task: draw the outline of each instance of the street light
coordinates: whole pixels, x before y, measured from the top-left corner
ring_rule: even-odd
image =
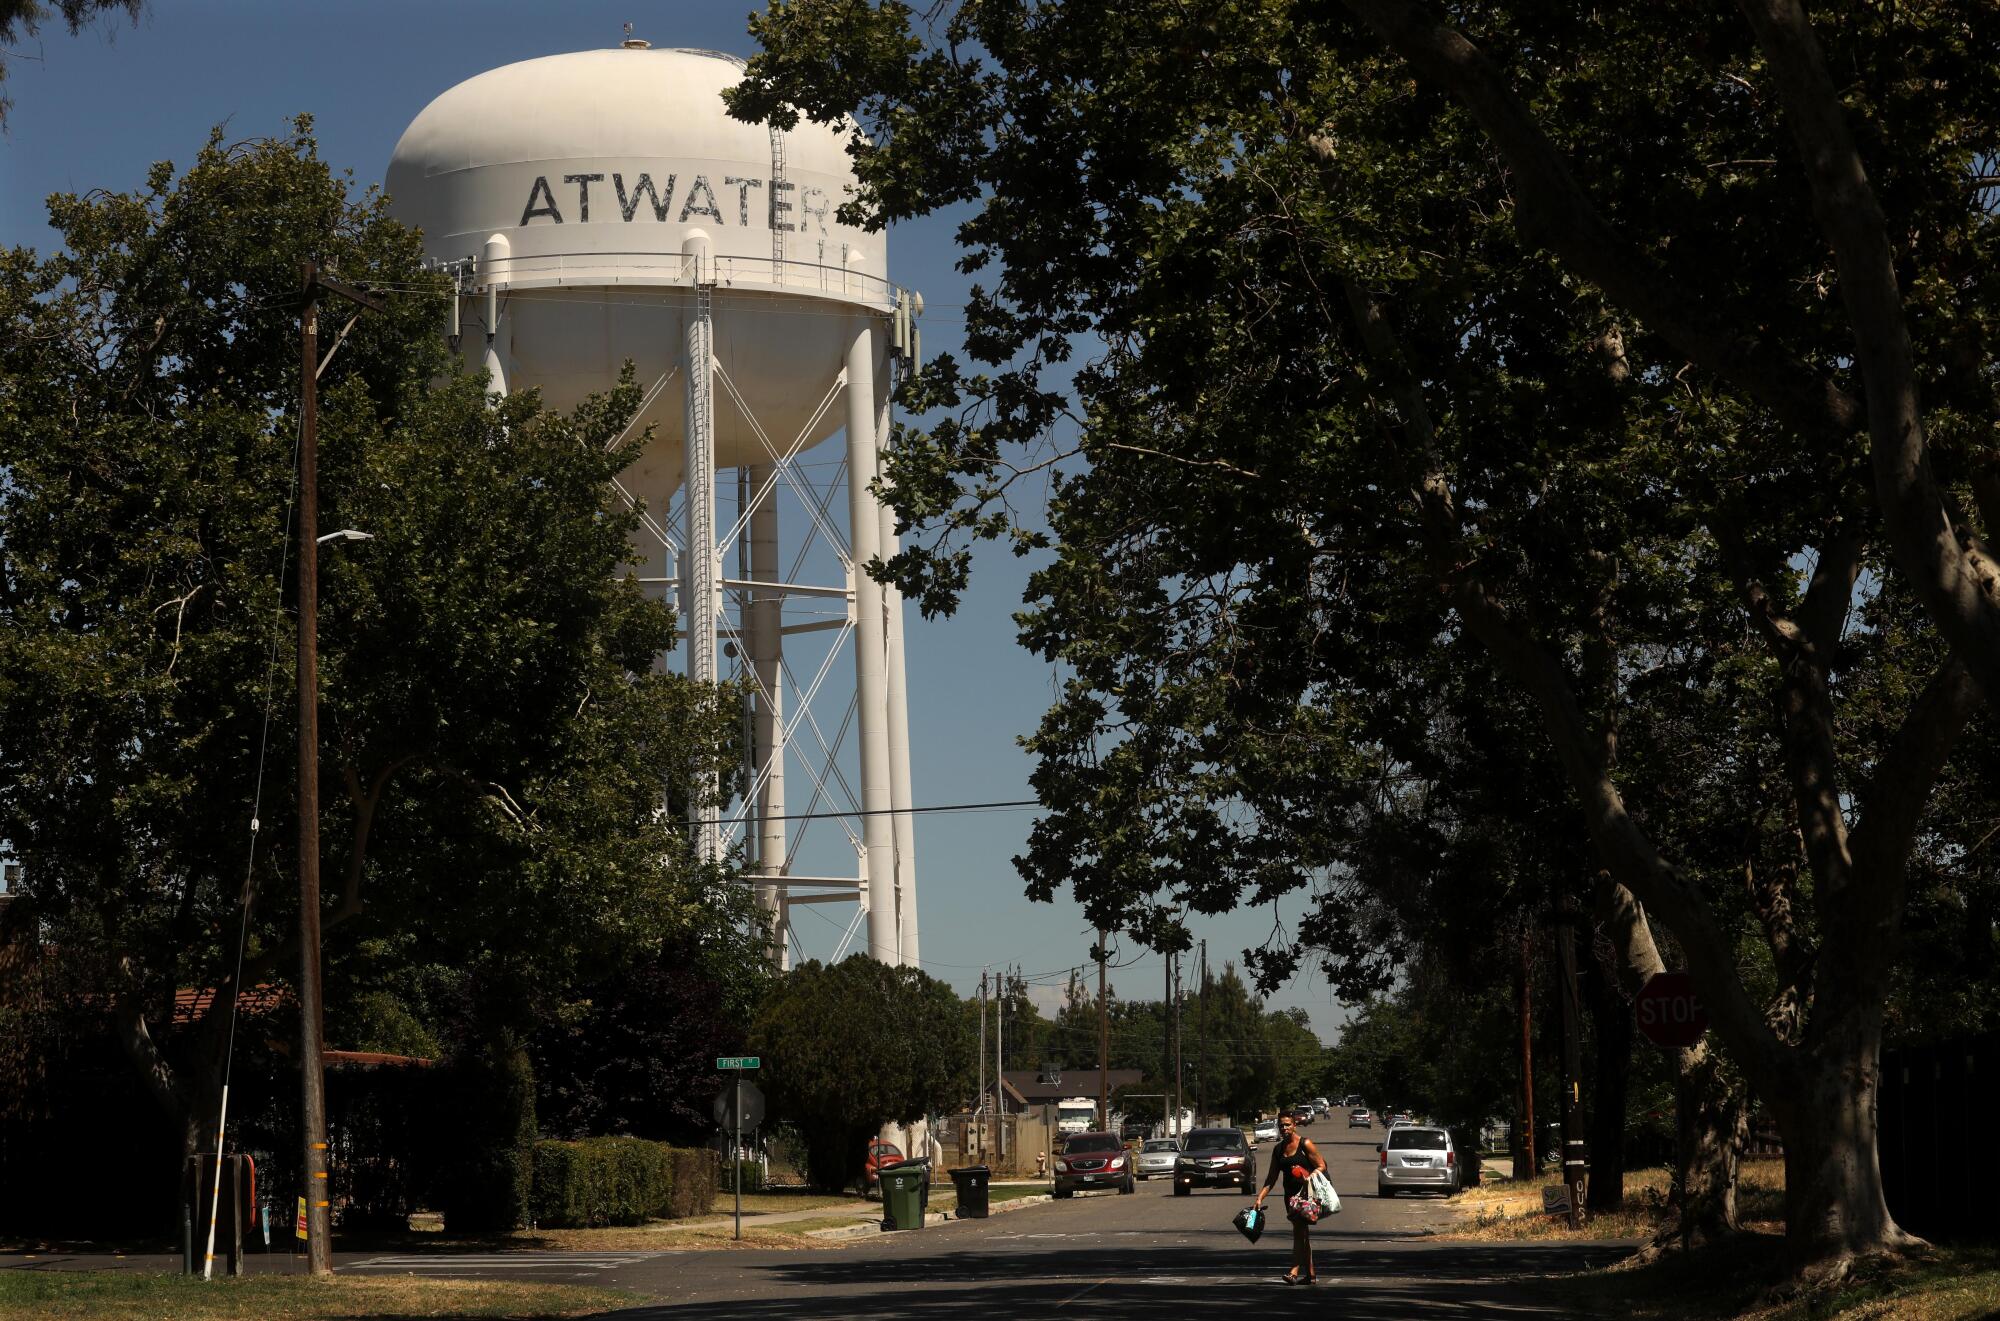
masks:
[[[329,533],[319,536],[315,539],[317,544],[323,545],[337,540],[342,541],[360,541],[374,539],[374,534],[349,528]]]

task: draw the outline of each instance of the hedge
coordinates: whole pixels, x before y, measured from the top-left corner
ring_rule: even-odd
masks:
[[[531,1202],[533,1221],[538,1227],[573,1228],[638,1225],[656,1217],[680,1218],[707,1213],[712,1208],[717,1180],[713,1153],[629,1137],[607,1137],[573,1141],[542,1140],[534,1145]]]
[[[715,1153],[706,1149],[667,1147],[672,1167],[668,1214],[674,1219],[708,1214],[713,1208],[717,1190],[717,1158]]]

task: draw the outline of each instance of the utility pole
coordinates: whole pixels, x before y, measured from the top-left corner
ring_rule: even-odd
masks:
[[[378,297],[322,275],[313,261],[302,268],[304,302],[301,314],[301,400],[299,456],[298,656],[297,660],[298,738],[298,835],[301,1049],[304,1172],[306,1179],[308,1273],[315,1276],[331,1276],[330,1203],[324,1086],[319,863],[317,688],[317,376],[319,369],[317,309],[319,290],[328,290],[365,308],[384,311],[387,305]]]
[[[1562,1174],[1569,1193],[1569,1220],[1571,1228],[1580,1229],[1584,1223],[1587,1165],[1588,1159],[1580,1099],[1580,1014],[1575,947],[1576,911],[1567,896],[1559,904],[1555,934],[1560,984],[1558,995],[1560,1020],[1563,1036],[1563,1058],[1562,1127],[1563,1137]]]
[[[1539,1168],[1536,1157],[1532,1039],[1531,935],[1525,927],[1521,934],[1517,975],[1517,991],[1520,1032],[1520,1080],[1522,1103],[1522,1132],[1515,1172],[1515,1179],[1535,1179]]]
[[[1208,1112],[1206,1104],[1206,1083],[1208,1079],[1208,1039],[1206,1031],[1206,1023],[1208,1003],[1208,966],[1206,960],[1206,942],[1204,938],[1199,944],[1198,1045],[1197,1083],[1198,1099],[1196,1120],[1198,1124],[1205,1123]]]
[[[1169,949],[1163,951],[1163,974],[1164,980],[1162,1010],[1162,1076],[1165,1092],[1163,1103],[1166,1136],[1175,1136],[1177,1112],[1174,1108],[1172,1019],[1173,1013],[1173,952]]]
[[[979,1093],[974,1110],[976,1127],[975,1154],[984,1151],[984,1119],[986,1103],[985,1069],[987,1037],[986,1030],[987,998],[987,972],[982,970],[979,995],[980,1005]]]
[[[1184,1082],[1181,1026],[1182,1022],[1182,999],[1180,954],[1176,950],[1172,956],[1172,976],[1173,1088],[1176,1122],[1184,1107]]]
[[[1098,929],[1096,951],[1099,973],[1099,1007],[1100,1027],[1098,1056],[1099,1078],[1099,1105],[1100,1131],[1109,1131],[1108,1084],[1108,1004],[1106,988],[1106,957],[1104,931]]]
[[[1004,1076],[1004,1032],[1005,994],[1003,979],[996,973],[995,985],[994,1095],[997,1127],[996,1134],[996,1149],[999,1160],[1004,1164],[1007,1153],[1007,1123],[1004,1102],[1005,1091]]]

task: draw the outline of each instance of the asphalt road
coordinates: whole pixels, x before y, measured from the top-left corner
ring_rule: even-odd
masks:
[[[1440,1244],[1423,1233],[1446,1219],[1437,1201],[1425,1196],[1382,1199],[1375,1196],[1375,1149],[1381,1129],[1350,1131],[1323,1121],[1308,1131],[1327,1158],[1344,1210],[1314,1230],[1318,1286],[1289,1288],[1279,1281],[1289,1263],[1290,1234],[1280,1208],[1272,1229],[1253,1246],[1230,1223],[1246,1200],[1235,1190],[1204,1190],[1176,1199],[1165,1180],[1141,1184],[1136,1195],[1096,1194],[918,1232],[882,1236],[833,1252],[720,1252],[647,1259],[603,1271],[592,1282],[641,1291],[659,1301],[615,1314],[622,1321],[674,1318],[857,1318],[1035,1316],[1202,1318],[1241,1314],[1397,1318],[1428,1314],[1517,1318],[1547,1315],[1523,1278],[1603,1264],[1630,1250],[1623,1245]]]
[[[865,1238],[837,1248],[769,1251],[336,1254],[341,1274],[536,1279],[622,1287],[653,1301],[608,1315],[623,1321],[791,1319],[1028,1316],[1186,1319],[1236,1315],[1337,1316],[1358,1321],[1428,1315],[1519,1318],[1560,1315],[1539,1302],[1534,1278],[1604,1264],[1631,1250],[1628,1244],[1439,1243],[1425,1232],[1449,1220],[1438,1199],[1425,1195],[1386,1200],[1375,1196],[1376,1130],[1349,1130],[1329,1118],[1307,1130],[1325,1155],[1344,1208],[1313,1231],[1319,1285],[1290,1288],[1279,1281],[1289,1265],[1290,1234],[1276,1192],[1266,1205],[1274,1224],[1255,1246],[1230,1223],[1246,1200],[1237,1190],[1204,1190],[1176,1199],[1165,1179],[1141,1184],[1135,1196],[1097,1193],[919,1231]],[[89,1257],[58,1254],[0,1257],[0,1269],[175,1270],[179,1259],[159,1256]],[[295,1273],[303,1264],[296,1256],[252,1252],[250,1270]],[[1270,1158],[1268,1144],[1258,1152],[1260,1175]]]

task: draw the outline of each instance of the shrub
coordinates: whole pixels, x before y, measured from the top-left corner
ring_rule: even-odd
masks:
[[[683,1218],[710,1213],[713,1207],[717,1186],[717,1158],[708,1149],[668,1147],[672,1169],[669,1205],[669,1215],[673,1218]]]
[[[761,1193],[764,1189],[763,1167],[759,1164],[751,1161],[738,1161],[736,1165],[737,1184],[731,1184],[726,1173],[718,1185],[718,1193],[733,1193],[739,1189],[745,1193]]]
[[[455,1232],[514,1229],[527,1222],[532,1148],[535,1138],[534,1077],[525,1052],[509,1034],[497,1040],[449,1062],[438,1079],[440,1104],[428,1118],[436,1135],[427,1156],[432,1165],[431,1182],[447,1228]]]
[[[674,1177],[673,1147],[632,1137],[610,1137],[573,1141],[542,1140],[534,1145],[531,1209],[537,1227],[578,1228],[641,1224],[650,1219],[668,1214]]]

